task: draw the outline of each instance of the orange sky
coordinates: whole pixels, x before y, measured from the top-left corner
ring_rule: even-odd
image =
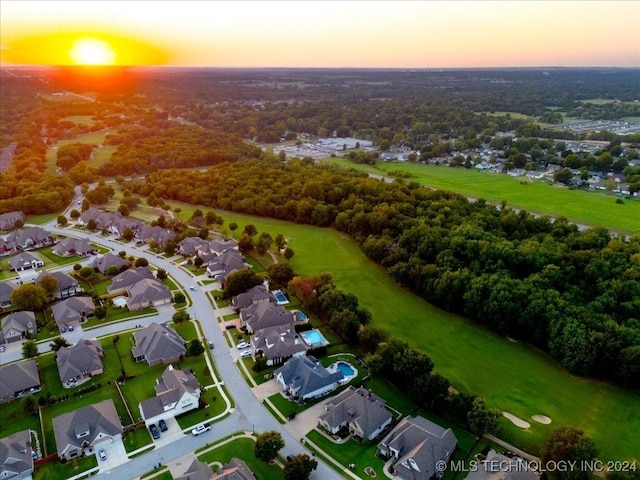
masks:
[[[445,1],[197,1],[193,2],[59,1],[38,2],[3,0],[0,4],[0,59],[3,64],[74,64],[94,61],[128,65],[173,65],[229,67],[387,67],[410,68],[561,66],[607,66],[640,67],[640,1],[634,1]],[[108,45],[109,51],[69,55],[79,38]]]

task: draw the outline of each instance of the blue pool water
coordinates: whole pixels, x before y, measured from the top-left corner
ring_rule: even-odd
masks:
[[[274,292],[274,295],[276,299],[279,303],[288,303],[288,300],[286,296],[281,292]]]
[[[305,342],[306,343],[311,346],[322,345],[326,343],[326,341],[322,334],[318,330],[314,329],[309,331],[301,332],[300,334]]]
[[[306,321],[308,318],[304,312],[300,311],[296,311],[296,316],[298,321]]]
[[[337,362],[337,368],[345,377],[349,377],[354,375],[355,374],[355,370],[347,363],[343,362],[339,362],[338,364]]]

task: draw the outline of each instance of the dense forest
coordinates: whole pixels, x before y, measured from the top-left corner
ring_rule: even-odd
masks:
[[[126,188],[137,194],[198,204],[210,207],[322,226],[332,226],[348,234],[358,242],[366,255],[383,266],[396,281],[432,303],[449,311],[463,314],[499,333],[517,338],[545,349],[573,373],[613,379],[634,387],[640,386],[640,241],[636,235],[627,241],[613,237],[604,229],[579,230],[577,226],[561,218],[535,217],[525,211],[516,212],[505,205],[497,207],[480,200],[473,202],[458,194],[433,190],[400,180],[390,184],[347,169],[297,160],[287,162],[265,155],[263,160],[246,160],[221,164],[206,171],[167,170],[150,174],[143,181],[126,183]]]

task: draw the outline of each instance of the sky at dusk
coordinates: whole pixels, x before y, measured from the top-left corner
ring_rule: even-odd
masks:
[[[640,67],[640,1],[481,1],[209,1],[153,1],[44,1],[40,2],[1,0],[0,5],[0,59],[3,66],[20,64],[37,65],[157,65],[235,67],[363,67],[418,68],[575,66],[603,66]]]

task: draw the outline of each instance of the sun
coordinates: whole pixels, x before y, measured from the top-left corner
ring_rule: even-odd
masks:
[[[76,65],[113,65],[116,60],[116,54],[109,44],[105,41],[93,38],[81,38],[73,43],[72,47],[69,53],[72,60]]]

